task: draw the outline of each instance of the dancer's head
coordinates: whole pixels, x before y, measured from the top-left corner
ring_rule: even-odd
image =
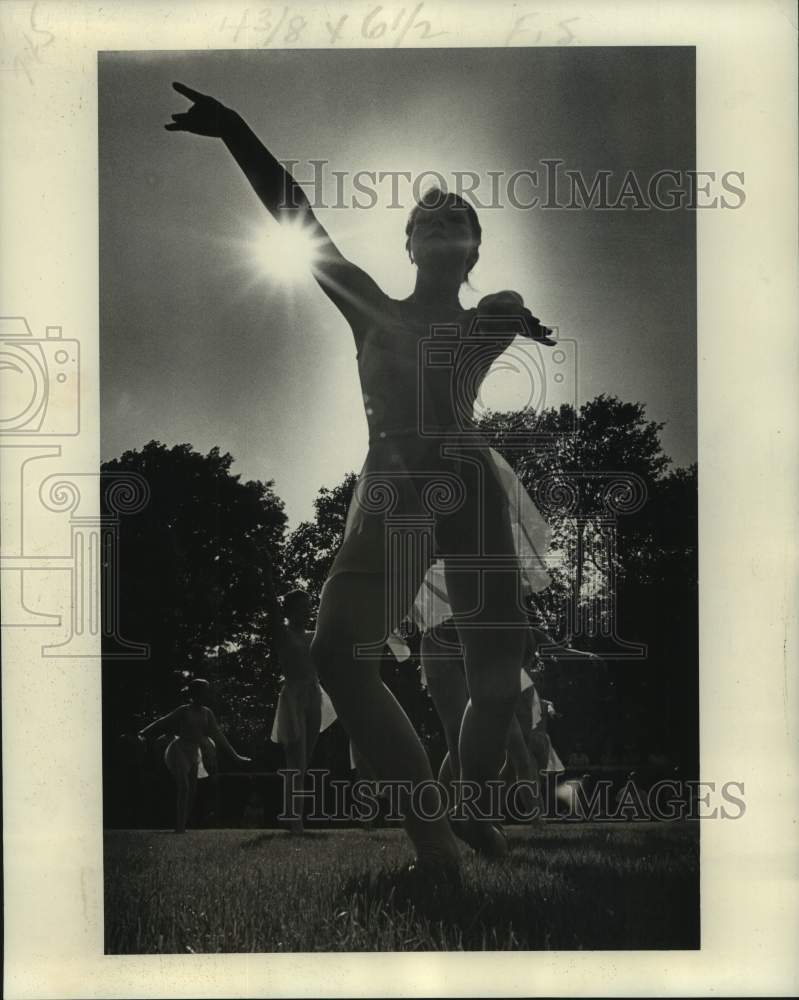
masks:
[[[302,627],[306,625],[310,617],[311,610],[310,599],[308,595],[305,591],[297,589],[291,591],[284,596],[283,601],[283,609],[285,618],[288,620],[290,625],[296,628]]]
[[[187,692],[193,704],[202,705],[206,704],[210,693],[210,685],[208,681],[202,678],[193,678],[187,686]]]
[[[422,269],[437,269],[455,267],[460,271],[462,281],[466,281],[470,272],[478,261],[482,230],[474,208],[459,195],[435,188],[427,191],[412,209],[406,225],[406,249],[412,262]]]

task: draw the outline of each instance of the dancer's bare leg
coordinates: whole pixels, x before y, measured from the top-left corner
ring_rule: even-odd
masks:
[[[288,821],[289,831],[298,834],[304,831],[303,814],[304,795],[302,795],[307,762],[306,751],[306,739],[304,734],[299,738],[285,745],[287,775],[290,798],[290,803],[293,809],[293,813]],[[295,803],[299,804],[297,808],[293,808]]]
[[[176,806],[175,833],[185,833],[188,812],[189,790],[189,776],[184,770],[174,774],[176,785]]]
[[[378,797],[377,777],[372,766],[354,742],[350,741],[351,761],[354,767],[359,782],[367,782],[373,799]],[[379,814],[360,817],[361,822],[368,828],[375,828]]]
[[[185,821],[187,826],[192,814],[192,812],[196,798],[197,786],[197,769],[195,764],[188,777],[188,793],[186,805],[186,812]]]
[[[453,789],[452,795],[456,792],[453,787],[455,782],[460,779],[458,774],[453,773],[451,761],[450,752],[447,751],[440,766],[438,776],[438,781],[443,787]]]
[[[508,762],[511,766],[516,781],[527,783],[524,791],[519,790],[518,799],[518,806],[526,813],[531,813],[538,800],[538,784],[540,780],[537,767],[528,750],[518,718],[514,715],[510,727],[507,746],[508,750]]]
[[[303,753],[296,758],[296,769],[297,781],[300,791],[305,790],[307,770],[310,766],[318,739],[321,719],[321,697],[311,704],[306,711],[304,720],[305,736],[301,742],[303,747]],[[305,799],[303,795],[300,800],[300,814],[299,823],[296,828],[296,832],[303,832],[304,826],[303,814],[305,807]]]
[[[321,722],[321,694],[318,699],[314,699],[306,714],[305,727],[306,731],[305,748],[305,769],[302,777],[311,765],[315,748],[318,742]]]
[[[408,781],[413,786],[432,779],[430,764],[414,728],[399,704],[380,678],[378,661],[355,658],[355,644],[380,643],[396,623],[387,623],[384,578],[382,574],[347,574],[337,575],[327,582],[323,592],[312,653],[322,681],[348,734],[380,780]],[[451,865],[459,864],[460,852],[445,815],[435,819],[426,819],[410,810],[407,794],[399,796],[406,828],[421,861]],[[423,805],[424,812],[434,813],[438,804],[435,790],[431,789]]]
[[[459,742],[462,719],[469,697],[462,665],[462,657],[457,649],[451,651],[437,641],[440,636],[449,644],[458,643],[457,631],[452,627],[423,634],[421,645],[421,656],[427,681],[428,691],[432,699],[443,728],[448,751],[439,770],[438,781],[449,791],[450,801],[454,802],[455,789],[452,783],[460,778]]]
[[[520,694],[520,671],[527,644],[525,614],[519,603],[518,572],[510,568],[486,575],[486,585],[482,592],[477,574],[447,570],[447,587],[457,623],[459,611],[470,615],[470,623],[457,627],[463,647],[466,676],[470,697],[463,719],[459,743],[462,781],[479,785],[478,809],[487,813],[491,804],[486,782],[497,779],[505,760],[507,741],[516,703]],[[505,542],[508,557],[514,552],[508,526]],[[488,843],[485,849],[502,853],[501,845]],[[482,832],[490,839],[489,823],[484,823]]]
[[[376,776],[370,763],[358,748],[355,743],[351,741],[351,752],[353,761],[359,780],[370,781],[376,781]]]
[[[202,743],[202,752],[203,764],[208,775],[205,788],[208,793],[208,797],[210,801],[210,817],[206,811],[206,820],[211,817],[215,825],[219,825],[221,805],[220,798],[220,787],[216,749],[214,741],[209,737]]]

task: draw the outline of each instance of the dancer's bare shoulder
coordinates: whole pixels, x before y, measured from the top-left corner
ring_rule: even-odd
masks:
[[[388,297],[373,278],[360,267],[342,255],[332,242],[325,250],[318,254],[312,266],[314,277],[327,296],[342,314],[356,335],[364,327],[381,318],[385,313]]]

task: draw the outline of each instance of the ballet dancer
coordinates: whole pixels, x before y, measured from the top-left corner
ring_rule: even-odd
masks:
[[[189,682],[186,689],[190,700],[142,729],[137,735],[143,743],[149,735],[156,733],[174,734],[164,753],[164,761],[175,782],[176,788],[176,809],[175,832],[184,834],[195,796],[198,778],[208,777],[216,771],[216,747],[221,746],[240,764],[251,763],[251,758],[238,754],[220,729],[213,713],[206,703],[210,689],[208,680],[196,678]]]
[[[313,633],[308,627],[311,613],[310,599],[303,590],[292,590],[280,601],[275,592],[271,563],[268,559],[265,566],[266,591],[272,621],[273,650],[282,670],[284,679],[279,696],[271,739],[283,746],[289,779],[286,790],[287,804],[294,810],[287,823],[291,833],[302,834],[304,830],[302,807],[296,812],[295,803],[304,801],[302,794],[306,773],[312,759],[319,733],[336,718],[321,688],[310,650]],[[324,700],[328,703],[323,719]]]
[[[471,415],[483,376],[519,333],[549,345],[555,343],[516,291],[504,291],[484,297],[475,309],[463,309],[458,293],[478,259],[482,233],[476,210],[461,197],[432,190],[420,198],[407,220],[405,249],[417,273],[412,293],[402,301],[388,296],[366,272],[344,257],[314,214],[303,190],[236,112],[211,97],[178,83],[174,88],[193,103],[187,111],[173,115],[167,130],[218,138],[225,144],[265,207],[279,223],[302,224],[316,246],[311,271],[323,291],[345,318],[353,333],[370,440],[368,452],[350,508],[344,540],[323,588],[312,653],[322,680],[349,735],[380,780],[409,781],[412,787],[433,781],[429,760],[409,719],[379,677],[379,657],[362,652],[380,648],[406,615],[433,559],[443,558],[446,589],[462,644],[470,699],[461,727],[460,752],[462,777],[481,786],[498,775],[518,694],[527,623],[520,596],[520,566],[509,514],[511,500],[499,470]],[[406,799],[404,824],[417,853],[410,870],[425,877],[460,877],[460,849],[447,816],[439,814],[437,800],[411,810]],[[393,515],[430,517],[434,505],[435,547],[419,538],[417,557],[401,568],[388,556],[386,510],[385,499]],[[485,797],[462,825],[461,836],[477,849],[500,856],[507,848],[502,834],[484,815]],[[452,332],[450,369],[420,363],[420,342],[442,325]],[[422,434],[420,410],[428,421]]]

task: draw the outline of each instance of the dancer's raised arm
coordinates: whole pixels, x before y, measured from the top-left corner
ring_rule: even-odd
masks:
[[[226,750],[240,764],[251,763],[251,758],[240,754],[234,749],[219,726],[217,721],[212,711],[206,708],[209,734],[216,744]]]
[[[503,324],[509,319],[508,329],[548,346],[553,346],[558,342],[552,338],[552,329],[541,324],[541,322],[524,304],[522,296],[517,292],[508,289],[482,297],[477,307],[478,316],[484,327],[499,332],[505,328]],[[517,327],[520,320],[524,332]]]
[[[146,726],[137,733],[137,738],[143,742],[151,733],[165,733],[173,731],[178,720],[185,706],[180,706],[176,709]]]
[[[263,563],[264,588],[267,608],[271,621],[272,640],[273,650],[278,651],[282,646],[286,630],[283,608],[276,592],[271,558],[267,552]]]
[[[315,253],[311,266],[315,279],[351,324],[366,309],[374,306],[383,294],[372,278],[343,256],[315,215],[303,190],[284,167],[262,143],[239,114],[215,99],[177,82],[172,87],[194,103],[187,112],[172,115],[173,122],[164,127],[169,131],[181,131],[222,139],[268,211],[280,223],[296,219],[306,228],[314,244]]]

